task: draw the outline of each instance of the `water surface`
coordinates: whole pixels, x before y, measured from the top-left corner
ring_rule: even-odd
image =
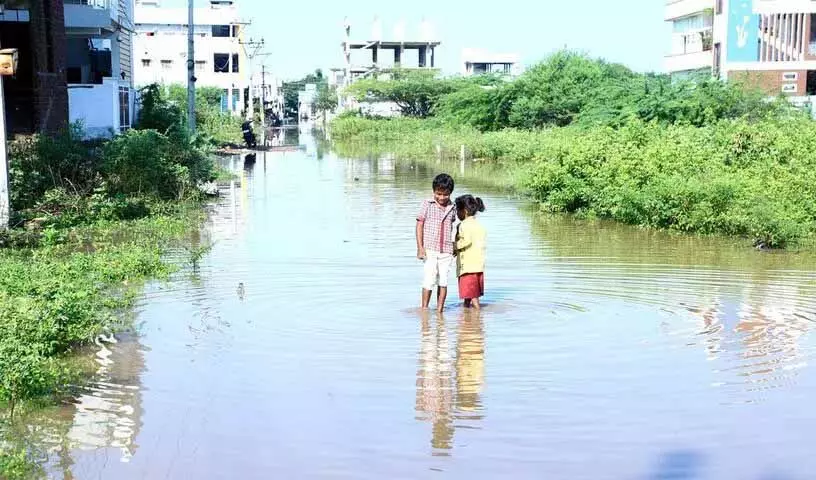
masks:
[[[816,472],[815,372],[811,364],[816,344],[811,329],[816,316],[816,264],[810,255],[757,252],[737,242],[684,237],[607,224],[540,216],[519,200],[457,186],[457,192],[482,195],[488,208],[481,218],[489,233],[486,307],[482,313],[464,312],[454,290],[445,315],[416,312],[422,271],[414,255],[413,221],[435,172],[387,159],[342,159],[312,146],[300,152],[258,154],[255,164],[229,163],[242,177],[222,193],[202,234],[192,241],[214,245],[197,270],[186,269],[169,283],[150,284],[137,312],[137,335],[126,335],[100,349],[98,377],[76,403],[35,428],[50,451],[52,477],[81,479],[238,478],[467,478],[676,479],[806,479]]]

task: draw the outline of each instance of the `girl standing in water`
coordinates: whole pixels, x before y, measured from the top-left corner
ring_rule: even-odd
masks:
[[[475,219],[476,213],[485,211],[485,205],[480,198],[469,195],[462,195],[455,200],[457,215],[461,222],[458,228],[455,245],[455,252],[457,256],[457,274],[459,281],[459,297],[464,300],[465,307],[479,309],[481,304],[479,300],[484,294],[484,277],[486,232],[482,225]]]

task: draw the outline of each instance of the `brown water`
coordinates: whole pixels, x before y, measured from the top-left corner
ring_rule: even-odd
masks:
[[[687,238],[604,224],[538,216],[517,200],[480,192],[488,207],[481,220],[489,232],[486,309],[481,313],[465,313],[455,298],[443,316],[416,312],[422,268],[414,258],[413,217],[428,192],[432,172],[387,160],[344,160],[310,147],[304,152],[259,154],[255,166],[246,170],[215,206],[203,240],[215,243],[197,271],[186,270],[169,282],[149,286],[137,315],[138,336],[125,336],[99,351],[99,376],[78,403],[35,428],[50,452],[52,477],[77,479],[330,478],[368,479],[403,478],[733,479],[778,480],[815,478],[816,370],[811,366],[816,344],[811,328],[816,320],[816,264],[811,256],[758,252],[732,242]]]

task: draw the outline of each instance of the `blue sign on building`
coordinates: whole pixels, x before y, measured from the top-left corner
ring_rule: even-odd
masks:
[[[730,62],[749,62],[758,61],[759,57],[758,34],[759,36],[759,15],[753,13],[753,0],[731,0],[729,8],[730,12],[728,19],[727,46],[727,60]]]

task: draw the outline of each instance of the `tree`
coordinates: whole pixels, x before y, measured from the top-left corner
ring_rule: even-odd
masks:
[[[319,87],[316,99],[315,100],[315,106],[317,110],[323,114],[325,120],[328,113],[334,111],[338,105],[338,96],[336,88],[324,84]]]
[[[405,116],[424,118],[432,115],[444,95],[451,93],[457,89],[456,81],[437,78],[436,72],[424,70],[393,70],[387,74],[389,78],[385,79],[373,78],[362,79],[349,86],[347,92],[359,101],[366,102],[394,102]]]

